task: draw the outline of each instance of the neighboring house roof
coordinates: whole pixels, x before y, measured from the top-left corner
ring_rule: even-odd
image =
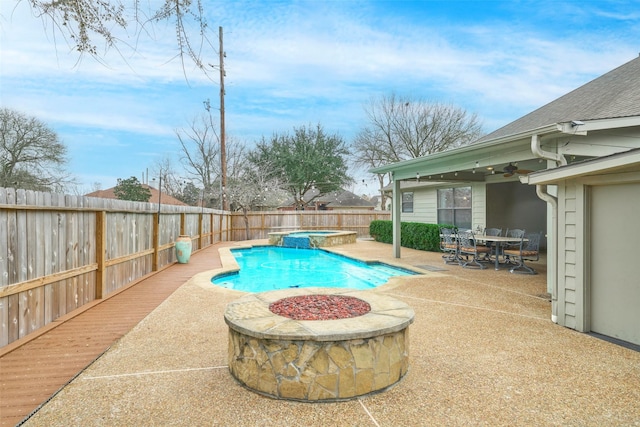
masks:
[[[343,190],[340,192],[332,192],[316,199],[317,202],[328,205],[326,207],[355,207],[370,208],[376,205],[362,198],[347,190]]]
[[[88,197],[93,197],[111,199],[118,199],[116,196],[114,191],[115,187],[104,190],[100,190],[89,193],[84,196]],[[189,206],[181,201],[167,194],[163,193],[161,196],[161,200],[162,204],[170,205]],[[160,195],[158,190],[146,184],[142,184],[143,187],[149,189],[151,193],[151,197],[148,202],[157,204],[159,199]]]
[[[305,203],[311,202],[317,204],[326,204],[327,207],[338,207],[343,208],[347,207],[360,208],[370,208],[375,206],[374,204],[346,190],[340,190],[335,192],[331,192],[320,197],[313,199],[315,197],[319,194],[319,190],[315,189],[311,189],[304,194],[302,198]],[[290,199],[283,206],[290,206],[294,204],[294,200]]]
[[[605,74],[503,127],[496,130],[481,138],[476,142],[482,142],[521,133],[555,123],[627,117],[640,115],[640,56]]]

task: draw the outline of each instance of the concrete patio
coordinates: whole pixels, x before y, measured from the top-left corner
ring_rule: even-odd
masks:
[[[227,304],[246,294],[216,287],[209,283],[211,272],[198,274],[184,284],[148,316],[23,423],[27,426],[168,426],[360,426],[487,425],[640,426],[640,353],[551,323],[544,263],[531,264],[541,273],[534,276],[510,274],[507,270],[471,270],[444,264],[439,254],[402,248],[402,259],[393,259],[391,245],[359,240],[356,244],[333,247],[334,251],[362,258],[424,268],[424,276],[396,278],[375,290],[409,304],[415,310],[415,321],[410,327],[410,368],[404,379],[387,391],[349,401],[330,403],[301,403],[267,398],[241,387],[228,372],[227,327],[222,316]],[[203,250],[211,257],[218,256],[219,245]]]

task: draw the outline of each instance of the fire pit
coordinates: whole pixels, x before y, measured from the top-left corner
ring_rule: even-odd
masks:
[[[312,402],[343,400],[384,390],[399,381],[407,373],[409,344],[408,327],[413,321],[414,313],[409,306],[400,301],[381,294],[348,289],[302,288],[248,295],[229,304],[225,312],[225,320],[229,327],[229,366],[231,374],[243,385],[256,392],[277,398]]]
[[[270,311],[278,315],[290,318],[296,320],[330,320],[350,318],[366,314],[370,311],[371,307],[367,302],[354,297],[341,295],[304,295],[284,298],[273,303],[269,307]]]

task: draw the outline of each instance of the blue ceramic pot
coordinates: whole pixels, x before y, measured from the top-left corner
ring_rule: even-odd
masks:
[[[178,263],[188,263],[191,255],[192,249],[192,243],[191,239],[189,235],[180,235],[176,240],[175,245],[176,255]]]

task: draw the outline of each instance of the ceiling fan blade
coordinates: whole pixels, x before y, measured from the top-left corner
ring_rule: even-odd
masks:
[[[506,175],[504,177],[513,175],[513,173],[517,171],[517,167],[514,165],[510,163],[508,165],[504,167],[502,172]]]
[[[530,173],[534,171],[532,170],[519,169],[519,170],[515,171],[519,174],[523,174],[525,175]]]
[[[505,173],[504,176],[506,178],[513,176],[513,173]]]

